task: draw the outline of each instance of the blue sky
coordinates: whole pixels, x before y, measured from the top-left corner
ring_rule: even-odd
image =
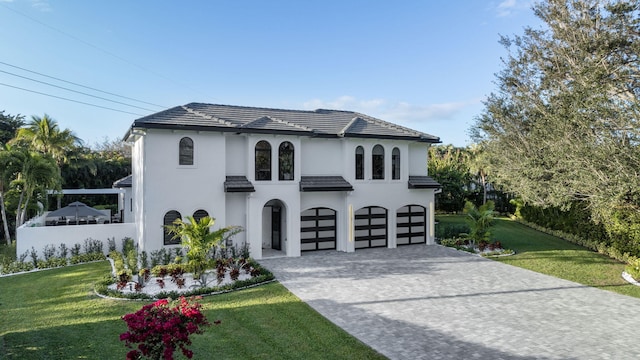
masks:
[[[495,89],[494,76],[501,68],[500,58],[507,52],[498,42],[500,35],[522,34],[524,26],[537,26],[539,22],[532,13],[530,1],[519,0],[395,1],[314,1],[170,1],[0,0],[0,85],[0,109],[10,114],[39,115],[46,113],[91,145],[106,138],[121,138],[136,118],[174,106],[195,102],[292,109],[326,108],[357,111],[440,137],[443,143],[464,146],[470,143],[467,133],[475,117],[481,113],[483,99]],[[133,113],[123,113],[67,101],[21,90],[15,87]],[[139,107],[132,107],[50,86],[33,80],[44,82]],[[34,72],[122,96],[118,97],[48,78]]]

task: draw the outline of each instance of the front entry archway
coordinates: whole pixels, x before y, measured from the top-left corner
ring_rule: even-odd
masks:
[[[262,216],[263,231],[262,232],[262,249],[270,249],[278,251],[286,251],[285,244],[287,238],[286,229],[286,207],[282,201],[275,199],[266,203],[263,209]]]

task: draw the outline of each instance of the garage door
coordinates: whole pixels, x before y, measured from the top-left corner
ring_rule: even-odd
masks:
[[[360,209],[355,212],[355,232],[354,236],[355,246],[356,249],[364,248],[383,247],[387,247],[387,209],[380,207],[366,207]]]
[[[399,209],[397,213],[397,245],[405,245],[426,243],[426,211],[425,207],[417,205],[408,205]]]
[[[301,212],[301,251],[310,251],[321,250],[336,249],[336,211],[328,208],[313,208]]]

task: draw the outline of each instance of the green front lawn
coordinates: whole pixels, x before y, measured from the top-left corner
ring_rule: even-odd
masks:
[[[621,277],[625,264],[580,246],[538,231],[506,218],[499,218],[491,231],[493,240],[499,240],[503,246],[516,251],[516,255],[506,257],[492,258],[497,261],[586,285],[640,298],[640,287],[628,283]],[[464,215],[441,215],[437,217],[440,227],[449,224],[464,224]]]
[[[93,295],[92,286],[111,270],[107,261],[0,278],[0,359],[122,359],[127,351],[118,336],[127,329],[120,316],[137,311],[145,302],[106,300]],[[221,324],[205,328],[205,334],[192,336],[194,359],[315,359],[338,358],[361,359],[385,359],[374,351],[328,321],[276,282],[250,289],[205,298],[201,300],[205,314],[210,321],[221,320]]]

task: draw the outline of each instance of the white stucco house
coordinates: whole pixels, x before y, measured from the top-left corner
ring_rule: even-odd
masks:
[[[216,226],[239,225],[246,230],[233,238],[235,244],[248,243],[253,257],[257,259],[271,255],[300,256],[302,252],[327,249],[350,252],[369,247],[387,247],[434,242],[434,195],[440,187],[427,173],[428,146],[440,142],[439,138],[355,112],[330,110],[303,111],[192,103],[136,119],[123,139],[132,145],[132,177],[125,187],[131,186],[129,210],[125,201],[125,216],[134,220],[139,248],[148,252],[176,244],[163,227],[178,218],[192,215],[197,218],[207,215],[216,218]]]

